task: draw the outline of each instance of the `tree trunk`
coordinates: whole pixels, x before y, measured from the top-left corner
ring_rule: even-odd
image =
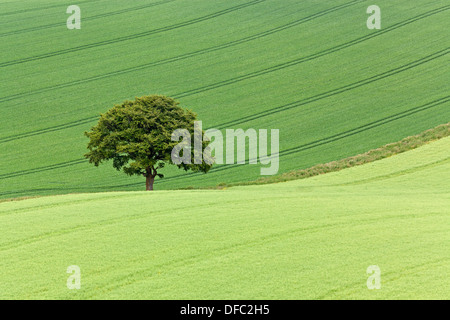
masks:
[[[155,181],[155,176],[148,175],[146,178],[146,190],[148,191],[152,191],[153,189],[154,179]]]

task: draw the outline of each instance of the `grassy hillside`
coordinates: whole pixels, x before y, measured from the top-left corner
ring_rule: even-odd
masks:
[[[0,168],[0,198],[34,195],[119,190],[143,190],[143,178],[129,178],[108,166],[96,169],[83,159],[87,142],[82,133],[95,124],[98,115],[121,101],[150,93],[166,94],[178,98],[182,105],[197,112],[207,128],[231,128],[280,129],[280,173],[352,156],[450,121],[448,67],[449,42],[446,32],[450,7],[447,1],[377,1],[382,10],[382,30],[366,29],[366,8],[373,3],[369,1],[228,0],[224,1],[184,0],[155,0],[132,2],[99,0],[78,2],[82,10],[82,30],[66,30],[68,1],[0,1],[0,79],[2,86],[0,93],[1,122],[0,131],[0,149],[3,155]],[[208,175],[185,174],[175,170],[166,170],[167,179],[156,182],[157,190],[193,186],[208,186],[257,179],[260,166],[231,166],[213,169]]]
[[[129,192],[67,195],[0,203],[0,298],[93,299],[115,298],[182,299],[367,299],[450,299],[449,254],[450,160],[449,156],[450,136],[403,154],[365,165],[308,179],[270,185],[229,188],[224,190]],[[81,290],[68,290],[66,286],[68,265],[78,265],[81,269]],[[368,290],[366,270],[369,265],[378,265],[381,270],[381,290]]]

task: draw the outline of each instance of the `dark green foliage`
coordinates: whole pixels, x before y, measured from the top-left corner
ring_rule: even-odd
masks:
[[[163,178],[162,174],[157,172],[167,164],[173,164],[171,157],[172,148],[179,143],[171,140],[171,135],[177,129],[186,129],[191,133],[192,141],[194,141],[194,123],[197,115],[191,111],[181,108],[178,102],[171,98],[159,95],[151,95],[137,98],[133,101],[126,101],[119,105],[115,105],[112,109],[102,115],[97,125],[91,128],[91,132],[84,132],[90,139],[88,146],[89,152],[85,155],[96,167],[104,161],[111,160],[114,167],[118,170],[122,170],[129,175],[144,175],[147,179],[147,190],[151,190],[155,176]],[[185,170],[208,172],[211,166],[202,161],[202,164],[180,164],[176,166]],[[204,149],[208,143],[203,143]]]

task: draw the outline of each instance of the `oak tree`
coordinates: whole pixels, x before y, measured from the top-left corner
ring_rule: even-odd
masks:
[[[181,169],[207,173],[212,166],[202,160],[201,163],[173,163],[171,155],[172,151],[178,142],[172,141],[171,137],[173,132],[178,129],[187,129],[194,137],[194,125],[197,115],[191,111],[180,107],[178,102],[169,97],[158,95],[151,95],[137,98],[133,101],[127,101],[115,106],[101,116],[96,126],[92,127],[90,131],[84,133],[90,140],[88,144],[89,152],[84,156],[96,166],[105,161],[112,160],[113,167],[118,170],[122,170],[128,175],[143,175],[146,179],[146,190],[153,190],[153,185],[156,177],[165,177],[159,171],[167,164],[177,165]],[[202,147],[206,148],[209,142],[202,142]]]

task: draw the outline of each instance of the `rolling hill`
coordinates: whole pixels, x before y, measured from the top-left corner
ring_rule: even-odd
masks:
[[[156,0],[133,2],[99,0],[78,2],[82,12],[82,30],[67,30],[66,25],[68,1],[0,1],[0,55],[1,107],[0,146],[3,155],[0,168],[0,198],[85,192],[144,190],[143,178],[130,178],[106,165],[96,169],[83,158],[88,140],[82,134],[96,123],[100,113],[127,99],[154,93],[176,97],[184,107],[194,110],[207,128],[280,129],[280,173],[309,167],[361,153],[450,121],[448,67],[449,42],[446,32],[450,9],[447,1],[378,1],[382,14],[382,30],[367,30],[366,25],[368,1],[229,0],[225,1],[185,0]],[[259,177],[259,166],[216,166],[208,175],[188,174],[172,169],[166,170],[167,178],[156,182],[155,189],[169,189],[205,186],[253,180]]]
[[[450,233],[449,227],[450,136],[405,153],[361,166],[312,178],[262,186],[235,187],[223,190],[165,190],[150,192],[119,192],[66,195],[0,203],[0,299],[15,299],[450,299],[449,254]],[[81,271],[81,290],[67,290],[67,266],[78,265]],[[381,290],[368,290],[366,269],[373,264],[381,269]]]

